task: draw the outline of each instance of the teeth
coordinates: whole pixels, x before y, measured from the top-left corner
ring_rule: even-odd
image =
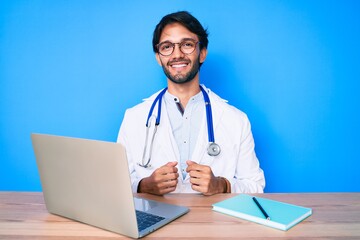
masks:
[[[172,67],[177,68],[184,67],[188,65],[186,64],[175,64],[177,65],[172,65]]]

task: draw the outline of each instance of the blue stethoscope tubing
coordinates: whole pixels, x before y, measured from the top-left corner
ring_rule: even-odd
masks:
[[[142,167],[147,168],[151,167],[150,163],[154,139],[157,128],[160,123],[162,99],[163,96],[167,90],[167,86],[159,93],[152,104],[147,118],[146,125],[147,128],[146,132],[145,145],[143,155],[142,163],[137,164]],[[215,141],[212,116],[212,111],[210,99],[207,93],[201,85],[200,86],[201,90],[204,98],[206,111],[206,116],[208,132],[208,137],[209,145],[207,151],[210,156],[216,156],[220,154],[221,150],[219,145]],[[151,140],[150,147],[149,158],[144,165],[144,161],[147,149],[148,135],[150,127],[150,119],[154,117],[153,114],[154,108],[158,102],[158,112],[156,118],[153,135]]]
[[[213,128],[212,111],[210,99],[207,93],[201,85],[200,84],[200,88],[203,94],[204,99],[205,103],[206,111],[207,122],[208,132],[208,137],[209,145],[207,151],[209,156],[216,156],[220,154],[221,150],[220,146],[216,143],[215,144],[214,130]]]
[[[206,111],[207,122],[208,132],[208,136],[209,142],[215,142],[214,135],[213,127],[212,116],[212,110],[210,100],[208,95],[205,90],[204,90],[202,86],[200,86],[201,91],[202,91],[205,103]]]

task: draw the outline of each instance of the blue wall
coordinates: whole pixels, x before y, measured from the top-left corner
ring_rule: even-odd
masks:
[[[165,85],[165,77],[156,62],[151,48],[152,30],[163,15],[178,10],[187,10],[194,14],[210,31],[209,55],[201,71],[201,80],[210,88],[247,113],[251,121],[256,144],[256,150],[267,179],[266,192],[306,192],[359,191],[360,107],[360,1],[352,1],[187,1],[31,1],[9,0],[0,3],[0,190],[13,190],[40,191],[41,187],[30,140],[30,132],[47,133],[112,141],[116,140],[118,130],[125,110]]]

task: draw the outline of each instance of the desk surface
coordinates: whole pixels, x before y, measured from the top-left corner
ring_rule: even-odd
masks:
[[[360,239],[360,193],[328,193],[312,194],[256,194],[259,196],[312,208],[313,215],[286,232],[225,215],[212,211],[212,204],[230,197],[235,194],[222,194],[209,197],[191,194],[172,194],[162,197],[144,194],[139,196],[168,203],[188,206],[191,209],[189,213],[149,235],[145,238],[154,239],[166,239],[170,238],[185,239],[197,239],[201,238],[210,239],[240,238],[263,239],[299,238],[318,239]],[[69,240],[74,239],[125,239],[126,237],[54,215],[48,213],[45,206],[42,193],[36,192],[0,192],[0,239],[48,239],[52,240],[61,239]]]

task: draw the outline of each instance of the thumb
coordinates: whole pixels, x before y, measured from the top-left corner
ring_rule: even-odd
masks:
[[[176,161],[172,162],[168,162],[165,166],[172,167],[174,167],[179,163]]]
[[[186,162],[188,166],[190,166],[194,164],[196,164],[196,163],[190,160],[187,160]]]
[[[189,172],[194,169],[194,167],[192,166],[196,165],[196,163],[190,160],[187,160],[186,162],[188,166],[187,165],[186,172],[190,173]]]

